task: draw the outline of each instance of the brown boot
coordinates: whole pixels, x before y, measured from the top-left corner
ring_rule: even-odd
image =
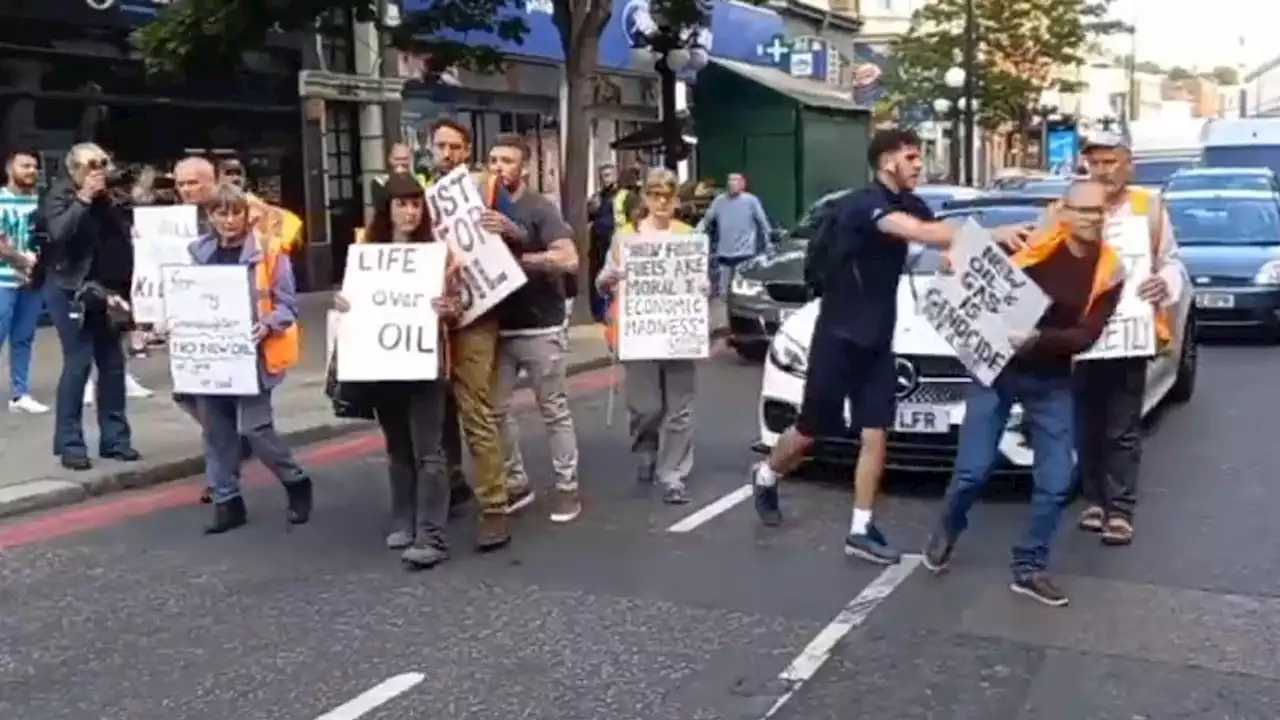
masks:
[[[507,518],[505,514],[485,513],[480,516],[477,530],[476,545],[477,550],[481,552],[487,552],[500,549],[508,545],[511,539],[507,526]]]

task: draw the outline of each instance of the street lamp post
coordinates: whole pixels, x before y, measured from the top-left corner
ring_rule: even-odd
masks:
[[[946,71],[943,78],[944,84],[950,91],[951,98],[940,98],[934,102],[934,109],[940,114],[948,114],[950,121],[950,145],[948,157],[952,182],[957,185],[963,184],[964,180],[961,173],[962,134],[961,127],[962,108],[965,104],[962,97],[954,100],[966,83],[967,74],[962,68],[952,67]]]
[[[670,26],[663,18],[650,16],[644,9],[644,16],[635,18],[636,28],[631,40],[633,47],[633,62],[638,65],[652,63],[660,79],[660,116],[664,166],[673,171],[678,170],[679,163],[688,156],[688,146],[683,137],[683,130],[677,109],[677,75],[687,69],[696,72],[705,67],[709,61],[710,33],[704,26],[685,29]]]
[[[974,145],[977,107],[975,82],[976,78],[977,28],[974,0],[966,0],[964,21],[965,27],[963,62],[965,107],[963,108],[965,127],[965,178],[968,185],[976,186],[974,152]]]

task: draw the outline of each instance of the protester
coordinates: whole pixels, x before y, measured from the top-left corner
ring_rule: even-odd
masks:
[[[449,482],[441,449],[448,371],[448,344],[446,323],[455,320],[461,309],[454,268],[447,277],[445,297],[432,299],[431,307],[443,319],[440,328],[440,380],[430,381],[361,383],[361,392],[374,409],[385,440],[389,466],[392,529],[385,541],[388,548],[403,550],[402,560],[412,568],[430,568],[446,560],[449,554],[444,532],[449,510]],[[435,242],[421,184],[408,172],[395,172],[383,183],[381,196],[363,243],[412,243]],[[347,300],[339,294],[334,296],[335,307],[342,313],[350,309]]]
[[[0,348],[8,339],[9,347],[10,396],[9,411],[41,414],[50,409],[30,395],[30,370],[33,344],[40,316],[43,312],[43,300],[32,275],[36,262],[36,244],[33,229],[38,203],[37,185],[39,174],[38,157],[34,152],[19,151],[10,154],[5,163],[7,182],[0,190]]]
[[[698,232],[708,233],[712,241],[714,259],[718,269],[717,296],[726,296],[737,266],[763,252],[767,246],[771,231],[770,224],[758,198],[746,190],[746,177],[740,173],[731,173],[728,177],[726,192],[716,197],[697,226]]]
[[[55,404],[56,423],[52,448],[65,468],[80,471],[91,469],[82,427],[83,392],[95,364],[98,372],[97,408],[100,457],[123,461],[138,461],[141,456],[133,446],[126,414],[125,366],[122,338],[131,314],[130,298],[133,264],[130,211],[116,204],[108,194],[107,174],[112,164],[106,152],[97,144],[85,143],[73,146],[65,159],[67,176],[55,181],[42,201],[37,218],[45,237],[37,272],[44,272],[43,296],[62,349],[62,367]]]
[[[572,231],[552,202],[528,188],[523,179],[530,150],[519,135],[499,135],[489,154],[489,172],[503,183],[513,202],[507,216],[494,212],[487,219],[491,229],[508,237],[520,237],[519,245],[512,247],[529,280],[500,303],[496,311],[499,323],[499,382],[496,403],[500,417],[505,451],[504,470],[512,507],[533,496],[520,448],[518,421],[508,405],[521,371],[529,377],[549,437],[555,483],[550,520],[559,523],[575,520],[582,511],[578,487],[578,447],[568,401],[566,384],[567,344],[564,333],[566,314],[564,277],[577,271],[578,259]]]
[[[625,362],[624,391],[629,412],[632,452],[638,456],[637,479],[642,483],[658,482],[663,489],[663,502],[680,506],[689,502],[685,485],[693,467],[693,414],[696,395],[696,361],[683,359],[633,361]],[[637,222],[620,225],[602,270],[594,282],[602,293],[613,295],[626,275],[621,263],[621,246],[638,233],[692,233],[694,228],[674,219],[678,206],[678,178],[668,169],[655,169],[649,173],[642,189],[643,205]],[[607,339],[616,352],[618,307],[614,299],[608,313]]]
[[[609,247],[617,227],[613,205],[614,198],[622,191],[618,184],[617,172],[615,166],[608,164],[601,166],[598,171],[599,188],[588,202],[589,228],[589,254],[588,272],[590,278],[596,278],[604,266]],[[590,289],[590,305],[593,319],[598,323],[604,320],[606,302],[604,297],[593,283]]]
[[[492,396],[497,384],[498,318],[493,311],[452,332],[450,338],[454,366],[451,376],[451,399],[445,433],[445,452],[452,479],[461,477],[461,434],[465,437],[474,462],[475,491],[481,505],[476,544],[481,551],[496,550],[510,543],[506,514],[518,508],[510,503],[503,472],[503,450],[497,427]],[[472,152],[470,131],[455,121],[443,117],[431,125],[429,137],[440,177],[467,163]],[[506,238],[516,243],[524,239],[522,230],[504,218],[510,211],[511,201],[508,193],[495,178],[479,177],[477,183],[489,209],[484,221],[486,228],[500,233],[505,227],[523,236]],[[460,505],[467,499],[467,493],[451,481],[451,504]]]
[[[623,170],[619,178],[617,190],[613,196],[612,204],[615,229],[636,220],[643,207],[641,195],[641,184],[645,177],[643,169],[637,165]]]
[[[217,169],[217,184],[229,184],[247,191],[248,187],[248,180],[243,163],[237,157],[226,157],[218,162]]]
[[[1081,361],[1076,367],[1079,469],[1083,496],[1088,504],[1079,519],[1080,529],[1100,533],[1104,545],[1130,545],[1134,535],[1133,520],[1142,447],[1141,422],[1149,357]],[[1133,170],[1129,139],[1124,132],[1106,131],[1085,139],[1084,157],[1092,177],[1105,186],[1107,218],[1146,217],[1151,240],[1152,273],[1138,288],[1138,297],[1154,305],[1157,352],[1168,352],[1172,338],[1172,320],[1166,308],[1178,302],[1184,287],[1181,267],[1172,261],[1177,255],[1177,246],[1163,200],[1143,187],[1131,186]]]
[[[216,187],[208,207],[213,233],[200,237],[188,247],[195,265],[244,265],[251,273],[254,297],[254,336],[258,344],[260,394],[252,396],[198,396],[193,398],[202,427],[206,477],[211,489],[214,510],[213,519],[204,532],[218,535],[246,524],[248,515],[239,484],[243,461],[242,438],[247,439],[255,456],[282,482],[287,498],[287,519],[290,524],[304,524],[310,519],[313,489],[311,478],[298,464],[291,449],[274,427],[271,393],[284,380],[287,370],[296,364],[300,350],[297,301],[293,268],[288,254],[254,236],[249,218],[250,204],[246,192],[227,182]]]
[[[872,509],[878,495],[885,462],[888,432],[894,426],[896,409],[896,379],[892,341],[896,318],[898,284],[907,258],[909,241],[947,248],[954,232],[951,226],[935,220],[927,205],[913,191],[919,181],[922,165],[919,137],[911,131],[895,129],[877,132],[869,145],[868,160],[877,173],[870,186],[843,195],[833,213],[831,262],[809,354],[808,376],[797,424],[781,435],[768,459],[755,465],[751,474],[757,511],[764,525],[775,526],[782,522],[777,482],[798,467],[817,437],[841,437],[848,431],[844,416],[846,399],[852,402],[852,427],[859,431],[860,447],[855,472],[855,499],[844,552],[878,564],[894,564],[901,558],[873,523]],[[1000,238],[1011,245],[1019,243],[1025,227],[1009,227],[996,230]]]
[[[1028,528],[1013,547],[1011,590],[1052,606],[1067,605],[1067,596],[1048,576],[1049,549],[1074,483],[1075,413],[1071,373],[1074,356],[1096,343],[1118,303],[1124,280],[1124,268],[1118,253],[1101,240],[1105,217],[1106,187],[1097,181],[1076,180],[1054,220],[1011,258],[1048,296],[1052,304],[1030,336],[1009,338],[1017,353],[990,387],[974,382],[968,391],[954,472],[936,528],[925,547],[923,564],[935,573],[944,570],[952,558],[956,542],[968,524],[968,514],[990,472],[1013,405],[1021,402],[1034,454],[1033,489]]]
[[[381,194],[385,192],[386,182],[393,176],[397,174],[406,174],[414,177],[424,190],[429,184],[429,178],[425,173],[413,174],[414,157],[412,151],[406,143],[393,143],[387,155],[387,175],[378,177],[373,180],[372,189],[375,205],[382,201]]]

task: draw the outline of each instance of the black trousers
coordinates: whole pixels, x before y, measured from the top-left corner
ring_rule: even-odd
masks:
[[[1080,362],[1075,371],[1076,388],[1078,468],[1084,497],[1089,504],[1102,507],[1107,514],[1131,519],[1134,512],[1142,447],[1141,420],[1148,360],[1140,358]]]

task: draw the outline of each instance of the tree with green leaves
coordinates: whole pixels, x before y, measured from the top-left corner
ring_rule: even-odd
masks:
[[[1043,90],[1071,90],[1071,83],[1061,78],[1062,70],[1082,65],[1093,38],[1117,30],[1118,24],[1105,20],[1109,0],[972,0],[977,41],[974,80],[979,123],[991,129],[1007,122],[1025,128]],[[891,55],[893,60],[886,87],[898,105],[928,107],[938,98],[950,97],[956,93],[944,85],[946,70],[963,64],[965,40],[966,0],[933,0],[914,12],[907,32],[895,41]]]
[[[1239,84],[1240,78],[1239,72],[1236,68],[1228,66],[1217,66],[1205,76],[1215,81],[1218,85],[1225,86],[1233,86]]]

